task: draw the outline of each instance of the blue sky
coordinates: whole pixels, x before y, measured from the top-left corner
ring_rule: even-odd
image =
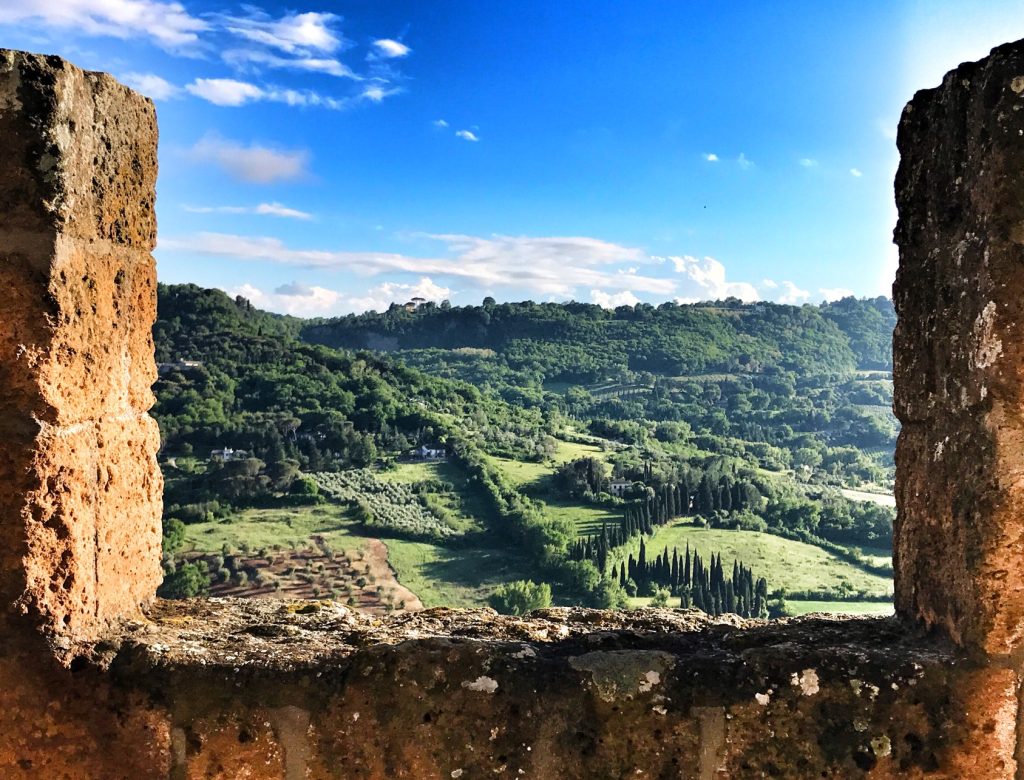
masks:
[[[417,296],[475,304],[488,294],[500,300],[583,300],[609,305],[736,296],[802,304],[846,294],[887,295],[894,270],[892,179],[897,162],[894,138],[899,113],[916,88],[934,86],[959,61],[981,57],[994,45],[1024,36],[1024,16],[1009,2],[686,2],[682,0],[518,2],[331,2],[236,4],[211,0],[0,0],[0,46],[62,54],[83,67],[108,71],[156,99],[161,129],[158,270],[161,280],[220,287],[271,310],[316,317],[382,307]]]

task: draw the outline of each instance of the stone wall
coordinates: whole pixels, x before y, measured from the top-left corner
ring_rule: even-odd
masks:
[[[982,62],[965,64],[946,75],[939,88],[919,92],[904,110],[897,139],[902,159],[895,184],[900,219],[894,236],[900,248],[900,266],[893,294],[899,320],[894,341],[895,411],[903,426],[897,450],[896,603],[901,615],[940,627],[964,645],[1000,655],[1018,650],[1024,637],[1024,260],[1024,47],[1020,43],[1000,47]]]
[[[599,611],[557,608],[514,619],[489,612],[438,609],[380,619],[355,613],[335,603],[211,600],[167,603],[152,598],[159,576],[160,479],[156,464],[157,430],[147,414],[153,378],[155,117],[151,104],[103,75],[82,72],[62,60],[0,50],[0,418],[0,778],[55,778],[542,778],[961,778],[1010,780],[1018,775],[1019,670],[1017,661],[1021,536],[1015,524],[1018,488],[1018,288],[1012,275],[1024,218],[1013,177],[1024,122],[1016,113],[1024,75],[1024,44],[950,75],[939,90],[918,94],[901,121],[899,327],[896,338],[897,409],[906,426],[899,445],[898,618],[800,619],[770,623],[708,617],[694,610]]]

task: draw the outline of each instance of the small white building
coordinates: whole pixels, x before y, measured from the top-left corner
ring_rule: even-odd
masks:
[[[413,456],[422,460],[436,460],[446,458],[446,451],[444,448],[430,447],[426,445],[422,445],[412,451]]]
[[[220,460],[225,462],[247,458],[248,454],[245,450],[235,450],[230,448],[211,450],[211,461]]]
[[[622,497],[625,493],[632,486],[632,482],[624,480],[613,480],[609,483],[608,492],[612,495],[618,497]]]
[[[158,373],[163,374],[175,370],[182,372],[202,367],[203,363],[201,361],[189,360],[180,360],[175,362],[163,363],[158,363]]]

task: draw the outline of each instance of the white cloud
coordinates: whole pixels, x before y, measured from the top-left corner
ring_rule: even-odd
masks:
[[[261,260],[299,267],[339,270],[366,275],[405,273],[457,279],[488,289],[526,290],[532,294],[571,297],[579,290],[630,291],[665,297],[674,295],[677,285],[673,279],[627,273],[617,266],[649,262],[641,250],[583,237],[557,237],[545,238],[500,236],[480,237],[452,234],[419,236],[445,245],[442,256],[422,257],[391,253],[292,249],[276,238],[243,236],[217,233],[201,233],[193,236],[161,239],[161,250],[178,251],[243,260]]]
[[[619,306],[635,306],[640,300],[629,290],[625,290],[619,293],[612,294],[598,289],[590,290],[592,302],[597,304],[603,308],[609,309],[613,309]]]
[[[481,139],[473,132],[469,130],[460,130],[455,132],[456,136],[470,142],[477,142]]]
[[[254,183],[270,183],[275,181],[295,179],[307,176],[308,152],[301,150],[277,150],[257,144],[245,145],[213,135],[207,135],[196,143],[187,153],[190,158],[198,162],[212,162],[237,179]]]
[[[285,314],[302,317],[328,316],[343,313],[341,303],[343,296],[340,292],[317,286],[309,286],[295,282],[277,287],[273,292],[266,292],[247,283],[227,291],[232,296],[240,295],[248,299],[258,308]]]
[[[371,86],[365,88],[361,94],[360,97],[379,104],[384,98],[401,92],[400,88],[389,88],[380,84]]]
[[[672,262],[675,271],[683,277],[677,299],[681,303],[695,302],[705,300],[717,300],[729,297],[735,297],[747,301],[755,301],[761,298],[752,283],[727,281],[725,266],[715,258],[707,257],[700,259],[688,255],[654,259]]]
[[[848,289],[842,288],[820,288],[818,291],[822,298],[827,301],[832,301],[847,297],[853,296],[854,292]]]
[[[792,305],[798,305],[808,300],[810,296],[810,292],[802,289],[790,281],[782,281],[779,287],[782,291],[772,296],[772,298],[776,303]]]
[[[261,10],[248,5],[249,16],[238,17],[226,16],[220,17],[226,29],[238,36],[259,44],[291,54],[306,55],[313,53],[333,53],[342,46],[343,38],[335,28],[341,19],[336,14],[313,12],[288,14],[276,19]]]
[[[380,39],[372,42],[379,55],[388,58],[399,58],[407,56],[412,51],[408,46],[398,41],[391,39]]]
[[[208,22],[190,15],[181,3],[153,0],[17,0],[0,4],[0,23],[41,22],[46,26],[77,30],[86,34],[131,39],[150,37],[160,46],[170,49],[188,47],[198,42],[200,33],[209,29]]]
[[[295,281],[279,286],[272,291],[267,291],[250,284],[244,284],[227,291],[231,296],[242,295],[259,308],[275,312],[301,317],[333,316],[346,313],[374,310],[385,311],[393,303],[403,304],[414,298],[437,302],[451,297],[451,289],[437,284],[429,277],[423,276],[413,283],[386,282],[368,289],[362,293],[350,295],[324,287],[308,285]]]
[[[253,69],[253,66],[264,66],[273,68],[299,70],[319,73],[356,80],[363,79],[348,67],[336,59],[327,57],[301,56],[295,57],[283,57],[268,51],[247,48],[243,49],[234,48],[224,51],[221,56],[226,63],[237,69]]]
[[[443,119],[438,119],[433,122],[433,126],[440,128],[445,128],[449,127],[449,123]]]
[[[239,107],[254,102],[265,101],[282,103],[294,107],[320,107],[335,110],[342,110],[353,106],[353,99],[327,97],[312,91],[301,91],[270,86],[261,86],[233,79],[208,79],[198,78],[184,88],[190,93],[213,104],[224,107]],[[371,98],[378,102],[384,95],[392,94],[394,90],[385,92],[378,98]]]
[[[818,166],[818,161],[814,159],[808,158],[803,158],[799,160],[799,164],[801,167],[810,168]]]
[[[276,202],[270,202],[247,207],[237,206],[193,206],[187,205],[183,206],[184,210],[193,213],[207,214],[212,213],[264,215],[305,220],[309,220],[313,218],[310,213],[290,208]]]
[[[253,84],[232,79],[208,79],[198,78],[185,87],[192,94],[218,106],[228,106],[235,107],[263,99],[265,94],[263,89]]]
[[[754,163],[746,157],[745,153],[741,152],[737,159],[737,164],[740,168],[744,170],[748,170],[754,166]]]
[[[131,72],[122,75],[121,79],[126,85],[155,100],[166,100],[174,98],[180,95],[181,89],[156,74]]]
[[[386,282],[372,288],[362,295],[348,297],[346,303],[349,310],[360,312],[369,310],[384,311],[393,303],[405,303],[416,297],[431,301],[438,302],[451,297],[451,289],[437,284],[429,277],[421,277],[416,284],[407,284],[391,282]]]
[[[713,153],[707,153],[703,155],[703,156],[706,161],[711,162],[718,162],[719,158],[717,154]]]
[[[849,171],[852,177],[859,178],[863,176],[863,172],[856,168],[851,168]]]

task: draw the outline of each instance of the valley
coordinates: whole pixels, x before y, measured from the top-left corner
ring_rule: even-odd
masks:
[[[803,308],[731,302],[696,306],[630,307],[612,312],[578,304],[499,304],[449,309],[428,304],[330,321],[305,321],[262,313],[243,300],[190,286],[162,289],[156,342],[161,369],[156,413],[165,440],[161,460],[167,481],[164,595],[239,595],[290,599],[327,597],[370,612],[504,604],[502,590],[527,582],[549,585],[551,603],[627,608],[646,604],[691,605],[697,589],[704,609],[770,615],[823,611],[884,611],[891,608],[891,496],[893,421],[887,409],[892,386],[884,359],[892,306],[882,299]],[[699,556],[706,584],[685,581],[681,562],[688,547]],[[638,565],[641,545],[652,558]]]

